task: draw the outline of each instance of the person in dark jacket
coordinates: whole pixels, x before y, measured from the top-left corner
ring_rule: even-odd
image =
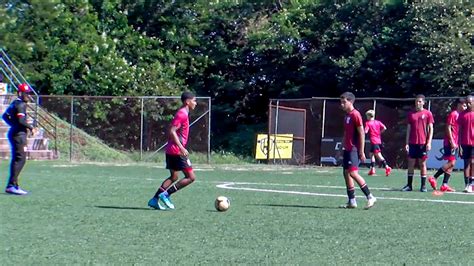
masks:
[[[32,125],[28,124],[27,119],[27,103],[32,100],[29,93],[33,91],[28,84],[23,83],[18,86],[18,98],[13,101],[4,113],[2,117],[7,124],[10,125],[10,129],[8,133],[8,137],[11,147],[11,153],[10,174],[5,191],[6,193],[16,195],[26,195],[28,192],[22,189],[18,184],[19,175],[26,162],[27,136],[29,130],[34,136],[37,132],[37,129]]]

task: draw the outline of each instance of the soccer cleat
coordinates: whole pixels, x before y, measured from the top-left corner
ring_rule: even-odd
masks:
[[[367,210],[374,206],[376,201],[378,200],[376,198],[372,196],[372,197],[368,199],[367,204],[364,208],[366,210]]]
[[[437,190],[437,183],[436,179],[432,176],[431,175],[428,179],[428,181],[433,189],[436,190]]]
[[[407,192],[412,191],[412,186],[407,185],[405,186],[400,190],[403,192]]]
[[[473,193],[474,189],[473,190],[474,185],[467,185],[466,189],[465,190],[466,193]]]
[[[420,188],[420,192],[427,192],[427,190],[425,186],[421,186]]]
[[[160,192],[159,197],[166,206],[167,207],[170,209],[175,209],[175,207],[171,201],[169,197],[169,195],[166,191],[161,193]]]
[[[470,185],[466,185],[463,191],[463,192],[467,193]]]
[[[368,173],[369,176],[373,176],[376,175],[375,169],[373,168],[371,168]]]
[[[5,193],[16,195],[24,195],[28,194],[28,192],[22,189],[18,186],[7,186],[5,190]]]
[[[445,184],[443,184],[440,188],[441,191],[444,192],[455,192],[455,189],[451,188],[449,185]]]
[[[165,207],[164,207],[160,204],[158,199],[154,197],[148,201],[148,206],[155,209],[161,210],[165,210]]]
[[[347,202],[346,204],[338,206],[340,207],[338,208],[351,209],[357,208],[357,204],[356,203],[354,204],[350,203],[352,202]]]
[[[391,173],[392,168],[388,166],[387,166],[385,170],[386,177],[387,175],[388,177]]]

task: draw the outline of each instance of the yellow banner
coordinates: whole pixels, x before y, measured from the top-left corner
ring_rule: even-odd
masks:
[[[267,140],[269,135],[265,134],[257,134],[257,141],[255,157],[257,159],[292,159],[293,134],[277,134],[275,139],[275,134],[270,135],[270,141]],[[269,155],[267,158],[267,153],[269,150]],[[267,148],[270,143],[270,149]]]

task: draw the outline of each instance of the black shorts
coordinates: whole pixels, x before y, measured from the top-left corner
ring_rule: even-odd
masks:
[[[462,150],[462,154],[461,158],[464,159],[469,159],[474,158],[474,147],[470,145],[461,145]]]
[[[451,146],[444,146],[443,149],[443,159],[445,160],[452,161],[456,160],[456,157],[458,153],[458,149],[457,148],[453,149],[452,150]]]
[[[176,155],[166,154],[166,169],[178,171],[190,171],[192,170],[192,166],[191,162],[188,157],[180,155]]]
[[[408,154],[409,158],[416,159],[423,159],[423,160],[427,159],[427,156],[426,145],[418,144],[409,144],[409,149]]]
[[[377,153],[381,152],[382,149],[382,145],[380,144],[371,144],[370,151],[372,153]]]
[[[351,172],[354,171],[358,170],[359,162],[360,164],[359,159],[357,149],[353,149],[355,150],[349,151],[344,150],[343,153],[343,169],[348,170]]]

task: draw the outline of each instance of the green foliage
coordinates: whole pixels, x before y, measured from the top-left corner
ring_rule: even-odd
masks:
[[[404,84],[408,91],[414,86],[419,85],[422,91],[428,91],[438,95],[452,95],[452,93],[467,94],[474,88],[472,81],[474,73],[474,25],[473,4],[458,4],[439,2],[428,2],[426,3],[413,3],[408,13],[413,34],[410,39],[417,45],[409,53],[403,63],[410,71],[404,75]]]
[[[244,132],[246,125],[265,123],[269,99],[320,96],[337,96],[348,89],[361,96],[410,97],[419,92],[429,96],[450,96],[454,93],[465,94],[473,90],[474,84],[474,33],[473,4],[469,1],[408,1],[395,0],[373,1],[292,0],[270,1],[216,1],[109,0],[74,1],[42,0],[25,1],[17,0],[1,4],[0,43],[20,66],[27,76],[43,94],[108,95],[177,95],[184,89],[196,91],[199,95],[212,97],[214,126],[213,133],[218,147],[249,154],[251,150],[237,149],[238,144],[227,141],[231,134]]]

